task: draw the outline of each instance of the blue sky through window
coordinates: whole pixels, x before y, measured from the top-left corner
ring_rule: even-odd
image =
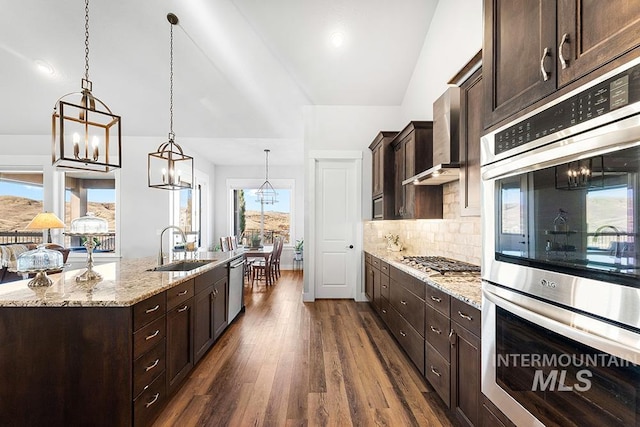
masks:
[[[290,198],[291,190],[287,189],[276,189],[278,197],[278,203],[274,204],[264,204],[264,211],[285,212],[290,212]],[[261,209],[260,202],[257,201],[256,193],[257,189],[245,189],[245,209],[251,211],[260,211]]]

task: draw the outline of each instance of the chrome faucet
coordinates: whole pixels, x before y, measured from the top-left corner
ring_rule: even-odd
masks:
[[[158,265],[161,266],[164,264],[162,247],[163,239],[164,232],[168,230],[169,229],[174,229],[178,231],[181,235],[184,243],[186,244],[187,239],[185,234],[182,229],[176,226],[171,225],[166,227],[161,231],[160,236],[160,250],[158,256]]]
[[[604,225],[597,228],[594,234],[593,238],[593,242],[596,243],[599,237],[604,234],[603,231],[609,229],[607,230],[612,230],[615,235],[615,239],[614,246],[615,244],[614,254],[613,254],[615,258],[619,258],[621,256],[620,245],[619,239],[622,232],[616,227],[612,225]]]

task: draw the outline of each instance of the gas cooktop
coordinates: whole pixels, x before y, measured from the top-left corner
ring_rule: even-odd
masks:
[[[439,256],[404,256],[402,262],[410,266],[423,270],[430,270],[438,272],[442,274],[469,273],[480,273],[480,267],[476,265]]]

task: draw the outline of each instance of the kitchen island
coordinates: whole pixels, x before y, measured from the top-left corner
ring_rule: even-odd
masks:
[[[148,271],[156,266],[154,257],[125,260],[93,267],[103,278],[97,282],[78,282],[74,279],[84,269],[52,274],[53,286],[41,288],[29,288],[26,280],[0,285],[0,423],[4,426],[74,425],[111,426],[146,425],[150,423],[201,357],[233,319],[228,319],[228,264],[244,255],[242,251],[221,253],[199,253],[199,259],[212,261],[189,271]]]

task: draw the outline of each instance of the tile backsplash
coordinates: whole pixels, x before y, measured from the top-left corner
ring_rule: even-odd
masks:
[[[390,233],[399,235],[404,248],[402,253],[409,255],[437,255],[480,265],[482,242],[480,217],[460,217],[459,181],[443,185],[443,219],[433,220],[408,220],[368,221],[364,222],[364,250],[373,251],[385,250],[388,245],[384,236]]]

